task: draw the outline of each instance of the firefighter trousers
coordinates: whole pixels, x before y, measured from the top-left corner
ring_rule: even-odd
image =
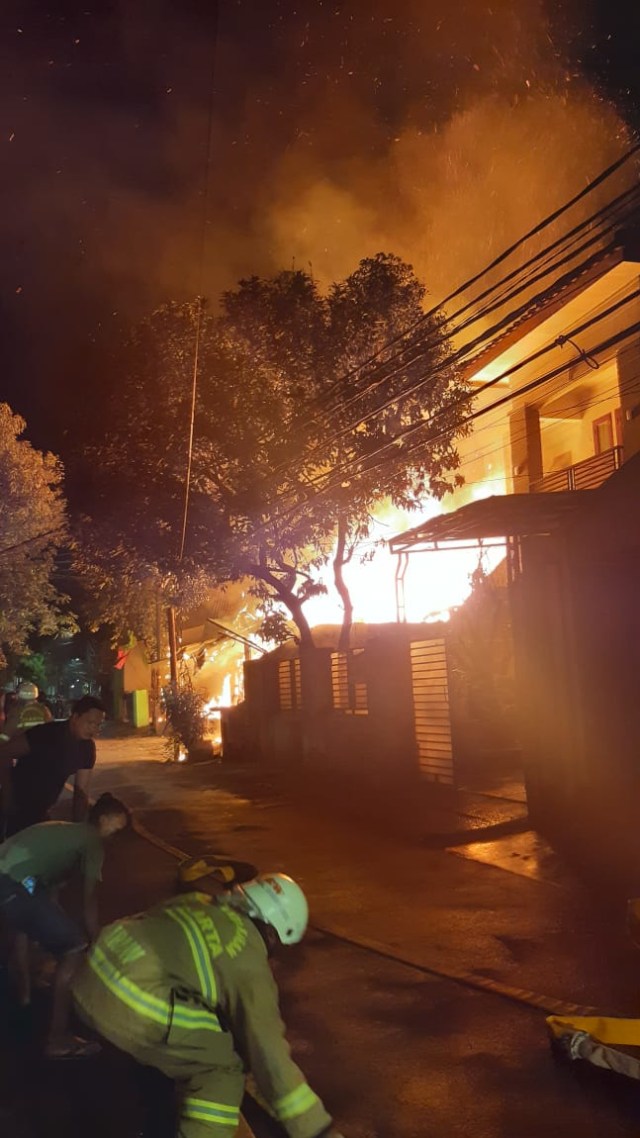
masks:
[[[116,999],[98,988],[85,972],[74,992],[76,1007],[83,1021],[95,1031],[142,1065],[155,1068],[176,1083],[179,1101],[179,1118],[177,1134],[180,1138],[232,1138],[240,1124],[240,1108],[245,1086],[245,1076],[242,1064],[234,1050],[232,1038],[228,1032],[172,1025],[168,1031],[162,1031]]]
[[[181,1138],[232,1138],[240,1124],[240,1106],[244,1092],[245,1080],[243,1071],[239,1066],[226,1068],[213,1063],[205,1048],[198,1056],[198,1045],[191,1039],[187,1048],[181,1048],[177,1041],[173,1041],[153,1047],[128,1044],[126,1049],[131,1056],[142,1064],[156,1068],[176,1083],[179,1100],[179,1118],[177,1134]]]

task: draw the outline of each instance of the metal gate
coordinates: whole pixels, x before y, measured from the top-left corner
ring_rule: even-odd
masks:
[[[415,730],[420,770],[429,780],[452,785],[454,780],[447,665],[445,639],[412,642],[410,646]]]
[[[298,657],[291,660],[280,661],[278,668],[278,678],[279,704],[280,710],[294,710],[300,707],[302,702],[301,683],[301,662]]]

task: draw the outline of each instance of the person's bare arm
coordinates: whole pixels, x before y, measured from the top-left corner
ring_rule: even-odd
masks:
[[[95,836],[93,841],[88,841],[83,860],[84,885],[83,898],[83,913],[85,927],[90,941],[94,941],[97,937],[99,932],[99,912],[96,895],[98,882],[102,880],[102,872],[104,853],[103,843]]]
[[[85,887],[84,903],[83,907],[85,927],[89,938],[92,942],[97,938],[99,931],[99,922],[97,901],[95,891],[93,884]]]
[[[89,806],[89,789],[92,773],[91,769],[81,769],[76,772],[74,780],[73,805],[73,822],[85,821]]]
[[[14,760],[22,757],[29,752],[29,748],[26,732],[18,732],[8,740],[0,744],[0,771],[4,770],[6,767],[10,768]]]

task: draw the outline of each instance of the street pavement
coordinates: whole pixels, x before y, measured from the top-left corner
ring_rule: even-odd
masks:
[[[390,807],[388,827],[350,810],[350,803],[339,802],[339,789],[321,798],[316,788],[306,796],[297,784],[292,798],[286,777],[249,768],[230,769],[218,763],[198,765],[164,763],[160,739],[139,737],[128,740],[101,740],[94,782],[95,793],[107,788],[127,799],[139,821],[174,846],[189,853],[222,852],[262,867],[287,871],[302,882],[309,896],[314,924],[341,935],[370,941],[423,967],[473,973],[498,982],[544,992],[551,997],[632,1014],[639,1005],[640,957],[624,931],[624,908],[618,900],[600,896],[556,863],[540,858],[540,876],[505,871],[497,852],[498,866],[447,852],[456,827],[474,822],[473,835],[504,824],[513,813],[513,803],[465,801],[466,815],[462,819],[432,810],[428,823],[445,837],[433,847],[415,829],[403,836]],[[516,803],[515,816],[519,824],[523,811]],[[536,836],[522,835],[533,844]]]
[[[446,852],[450,846],[423,841],[413,824],[404,836],[394,817],[387,828],[338,800],[330,810],[331,795],[306,794],[300,785],[288,796],[286,779],[259,771],[229,770],[216,763],[195,766],[166,763],[158,739],[141,737],[100,740],[93,792],[109,789],[132,805],[136,820],[164,843],[190,854],[210,850],[290,873],[302,882],[310,898],[313,928],[302,946],[286,951],[276,965],[284,1013],[295,1055],[348,1138],[467,1138],[563,1138],[573,1133],[589,1138],[636,1138],[640,1128],[640,1087],[606,1075],[558,1065],[549,1052],[542,1010],[473,987],[473,977],[511,988],[632,1014],[638,1005],[640,960],[624,933],[622,910],[591,891],[545,855],[539,858],[539,870],[500,868],[500,861],[530,861],[529,855],[505,859],[497,849],[493,863]],[[142,1109],[138,1076],[113,1056],[79,1064],[25,1063],[9,1029],[0,1055],[0,1133],[16,1138],[55,1134],[134,1138]],[[106,866],[101,905],[103,920],[138,909],[171,892],[177,859],[165,849],[131,833],[114,846]],[[446,839],[461,828],[481,832],[522,819],[522,811],[501,801],[487,807],[469,797],[459,817],[433,810],[427,822]],[[13,1122],[2,1127],[2,1109],[13,1109]],[[452,972],[469,977],[469,984],[448,980]]]
[[[464,795],[457,813],[452,806],[426,811],[422,833],[413,816],[405,831],[389,802],[387,827],[341,798],[340,786],[322,792],[276,773],[211,763],[195,766],[166,763],[158,739],[102,740],[95,789],[109,789],[127,799],[145,828],[186,853],[218,852],[291,873],[303,884],[311,902],[312,925],[338,937],[312,931],[304,947],[284,956],[279,968],[284,1007],[296,1053],[349,1138],[411,1138],[418,1135],[534,1136],[579,1133],[597,1136],[637,1135],[640,1125],[636,1086],[558,1066],[549,1053],[543,1012],[447,979],[451,972],[558,999],[634,1015],[638,1005],[640,960],[624,929],[624,908],[593,891],[564,868],[534,835],[510,833],[510,818],[521,832],[523,812],[519,802]],[[489,834],[503,827],[505,842],[527,841],[538,873],[523,863],[530,858],[504,856],[496,838],[493,863],[448,853],[450,838]],[[436,844],[423,840],[429,833],[443,836]]]

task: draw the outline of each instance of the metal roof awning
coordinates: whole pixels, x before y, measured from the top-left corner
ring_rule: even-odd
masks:
[[[181,641],[181,648],[202,647],[219,643],[224,640],[231,640],[242,644],[255,650],[261,654],[265,653],[266,649],[260,644],[232,628],[228,627],[208,616],[202,624],[183,630]]]
[[[392,552],[398,554],[439,548],[441,544],[451,545],[489,540],[495,544],[497,539],[505,542],[508,538],[549,534],[560,527],[598,491],[592,490],[574,490],[565,492],[522,493],[489,497],[472,502],[450,513],[433,518],[391,539],[388,544]]]

